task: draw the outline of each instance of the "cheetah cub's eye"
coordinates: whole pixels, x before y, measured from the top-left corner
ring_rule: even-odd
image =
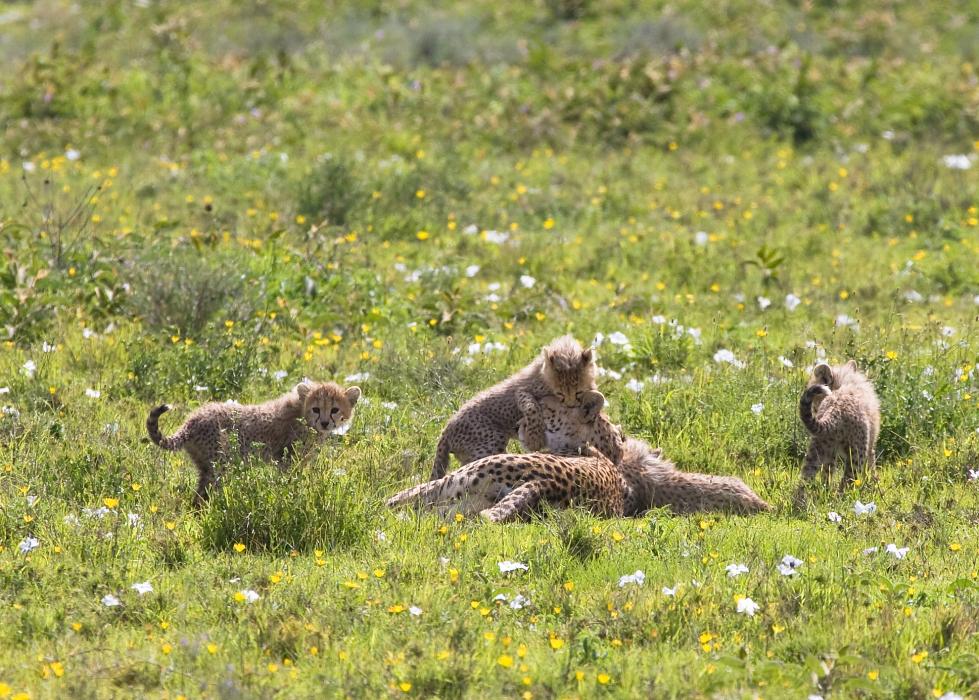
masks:
[[[320,413],[320,408],[315,406],[311,409],[314,414],[319,415]]]
[[[335,414],[339,412],[339,408],[337,407],[333,407],[331,410],[331,414]]]

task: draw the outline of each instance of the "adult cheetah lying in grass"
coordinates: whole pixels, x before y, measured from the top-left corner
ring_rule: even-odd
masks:
[[[361,394],[359,387],[343,388],[331,382],[319,384],[300,383],[285,395],[261,404],[245,405],[234,403],[208,403],[194,410],[173,436],[165,437],[158,428],[159,417],[171,408],[165,404],[154,408],[147,417],[146,426],[151,440],[166,451],[185,450],[198,469],[199,477],[193,505],[199,508],[208,498],[209,490],[219,477],[218,465],[232,458],[232,435],[240,457],[257,454],[262,458],[280,462],[290,455],[296,442],[311,431],[324,435],[341,429],[351,419],[354,407]]]
[[[594,412],[584,407],[567,411],[569,415],[559,419],[549,414],[561,411],[548,401],[544,407],[550,438],[559,453],[499,454],[475,460],[449,475],[400,492],[386,502],[389,507],[417,504],[470,515],[477,513],[491,522],[505,522],[526,518],[545,503],[562,509],[576,504],[602,517],[638,516],[653,507],[668,506],[681,513],[709,510],[720,510],[749,513],[766,510],[770,507],[737,478],[681,473],[655,449],[638,440],[624,438],[620,430],[600,411]],[[577,446],[582,454],[570,454],[571,446],[585,434],[591,439]],[[605,450],[622,455],[620,461],[615,464],[604,454]]]
[[[866,376],[859,371],[852,360],[843,365],[833,367],[823,362],[815,366],[807,387],[800,399],[799,410],[801,419],[811,437],[802,472],[804,482],[812,481],[818,470],[825,470],[839,460],[845,465],[839,489],[843,491],[854,481],[857,471],[873,470],[875,466],[875,447],[880,427],[880,415],[879,402],[872,385]]]
[[[450,453],[455,455],[462,466],[478,458],[505,452],[510,439],[519,435],[526,448],[535,451],[545,447],[545,439],[538,400],[552,394],[568,408],[577,407],[583,393],[596,388],[594,354],[591,348],[583,349],[572,336],[564,336],[551,342],[532,363],[510,377],[478,394],[462,406],[448,422],[440,437],[431,474],[432,480],[443,476],[448,468]]]

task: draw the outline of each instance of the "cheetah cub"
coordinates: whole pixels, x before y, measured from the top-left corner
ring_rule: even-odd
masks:
[[[342,430],[352,417],[354,407],[361,395],[361,390],[356,386],[345,389],[334,383],[313,384],[304,382],[297,385],[287,394],[261,404],[243,405],[235,402],[206,404],[193,411],[183,425],[170,437],[163,436],[158,425],[159,417],[171,408],[165,404],[154,408],[147,417],[146,425],[151,440],[163,449],[171,451],[185,450],[198,469],[199,477],[193,505],[198,508],[207,501],[210,489],[219,476],[217,466],[231,458],[229,433],[234,432],[239,455],[243,457],[253,454],[280,464],[292,454],[294,443],[312,430],[321,435]]]
[[[463,405],[449,421],[438,442],[431,478],[439,478],[447,472],[450,453],[455,454],[461,465],[486,456],[504,453],[510,439],[519,436],[526,449],[532,451],[541,449],[546,445],[545,432],[538,400],[546,396],[555,396],[568,408],[578,406],[583,393],[596,389],[594,353],[592,348],[583,349],[572,336],[564,336],[551,342],[532,363],[507,379],[480,393]]]
[[[825,469],[838,460],[843,460],[844,470],[840,486],[841,492],[853,482],[856,470],[872,470],[875,465],[875,447],[880,427],[880,412],[878,399],[871,383],[852,360],[843,365],[832,367],[822,362],[815,366],[807,387],[801,397],[799,407],[801,420],[811,435],[811,441],[805,459],[802,474],[804,481],[811,481],[821,468]]]

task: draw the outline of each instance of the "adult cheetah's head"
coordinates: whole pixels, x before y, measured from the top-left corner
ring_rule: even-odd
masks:
[[[320,434],[337,433],[345,433],[348,428],[354,407],[361,395],[361,390],[356,386],[346,389],[332,382],[316,384],[301,383],[296,386],[295,390],[303,404],[303,415],[308,424]]]
[[[542,371],[544,380],[563,404],[568,407],[579,406],[584,393],[593,389],[595,385],[595,361],[593,348],[582,349],[581,345],[571,336],[567,335],[553,341],[542,350]]]
[[[602,453],[611,461],[616,464],[621,460],[625,437],[620,427],[612,423],[602,409],[605,404],[605,398],[598,390],[590,390],[582,393],[581,405],[568,410],[556,398],[547,397],[541,401],[545,409],[557,412],[563,416],[560,431],[555,433],[548,431],[547,438],[549,448],[557,452],[572,452],[590,445]]]

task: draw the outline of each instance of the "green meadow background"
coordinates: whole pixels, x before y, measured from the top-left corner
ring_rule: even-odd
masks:
[[[0,698],[490,697],[917,698],[979,696],[979,346],[979,11],[973,2],[544,0],[453,3],[135,0],[7,2],[0,7]],[[611,417],[689,470],[740,476],[774,507],[762,517],[676,516],[657,510],[635,520],[598,520],[580,512],[554,512],[527,524],[496,526],[384,510],[384,498],[428,475],[441,426],[468,397],[526,364],[550,339],[567,332],[596,345]],[[204,400],[274,398],[304,377],[360,385],[365,393],[349,433],[309,447],[286,475],[262,464],[234,465],[220,494],[199,514],[189,508],[196,473],[184,454],[163,453],[145,438],[148,408],[166,400],[165,433]],[[856,360],[878,387],[883,413],[877,476],[844,493],[819,485],[804,508],[792,503],[807,440],[796,403],[813,362]],[[801,561],[792,574],[778,568],[787,554]]]

